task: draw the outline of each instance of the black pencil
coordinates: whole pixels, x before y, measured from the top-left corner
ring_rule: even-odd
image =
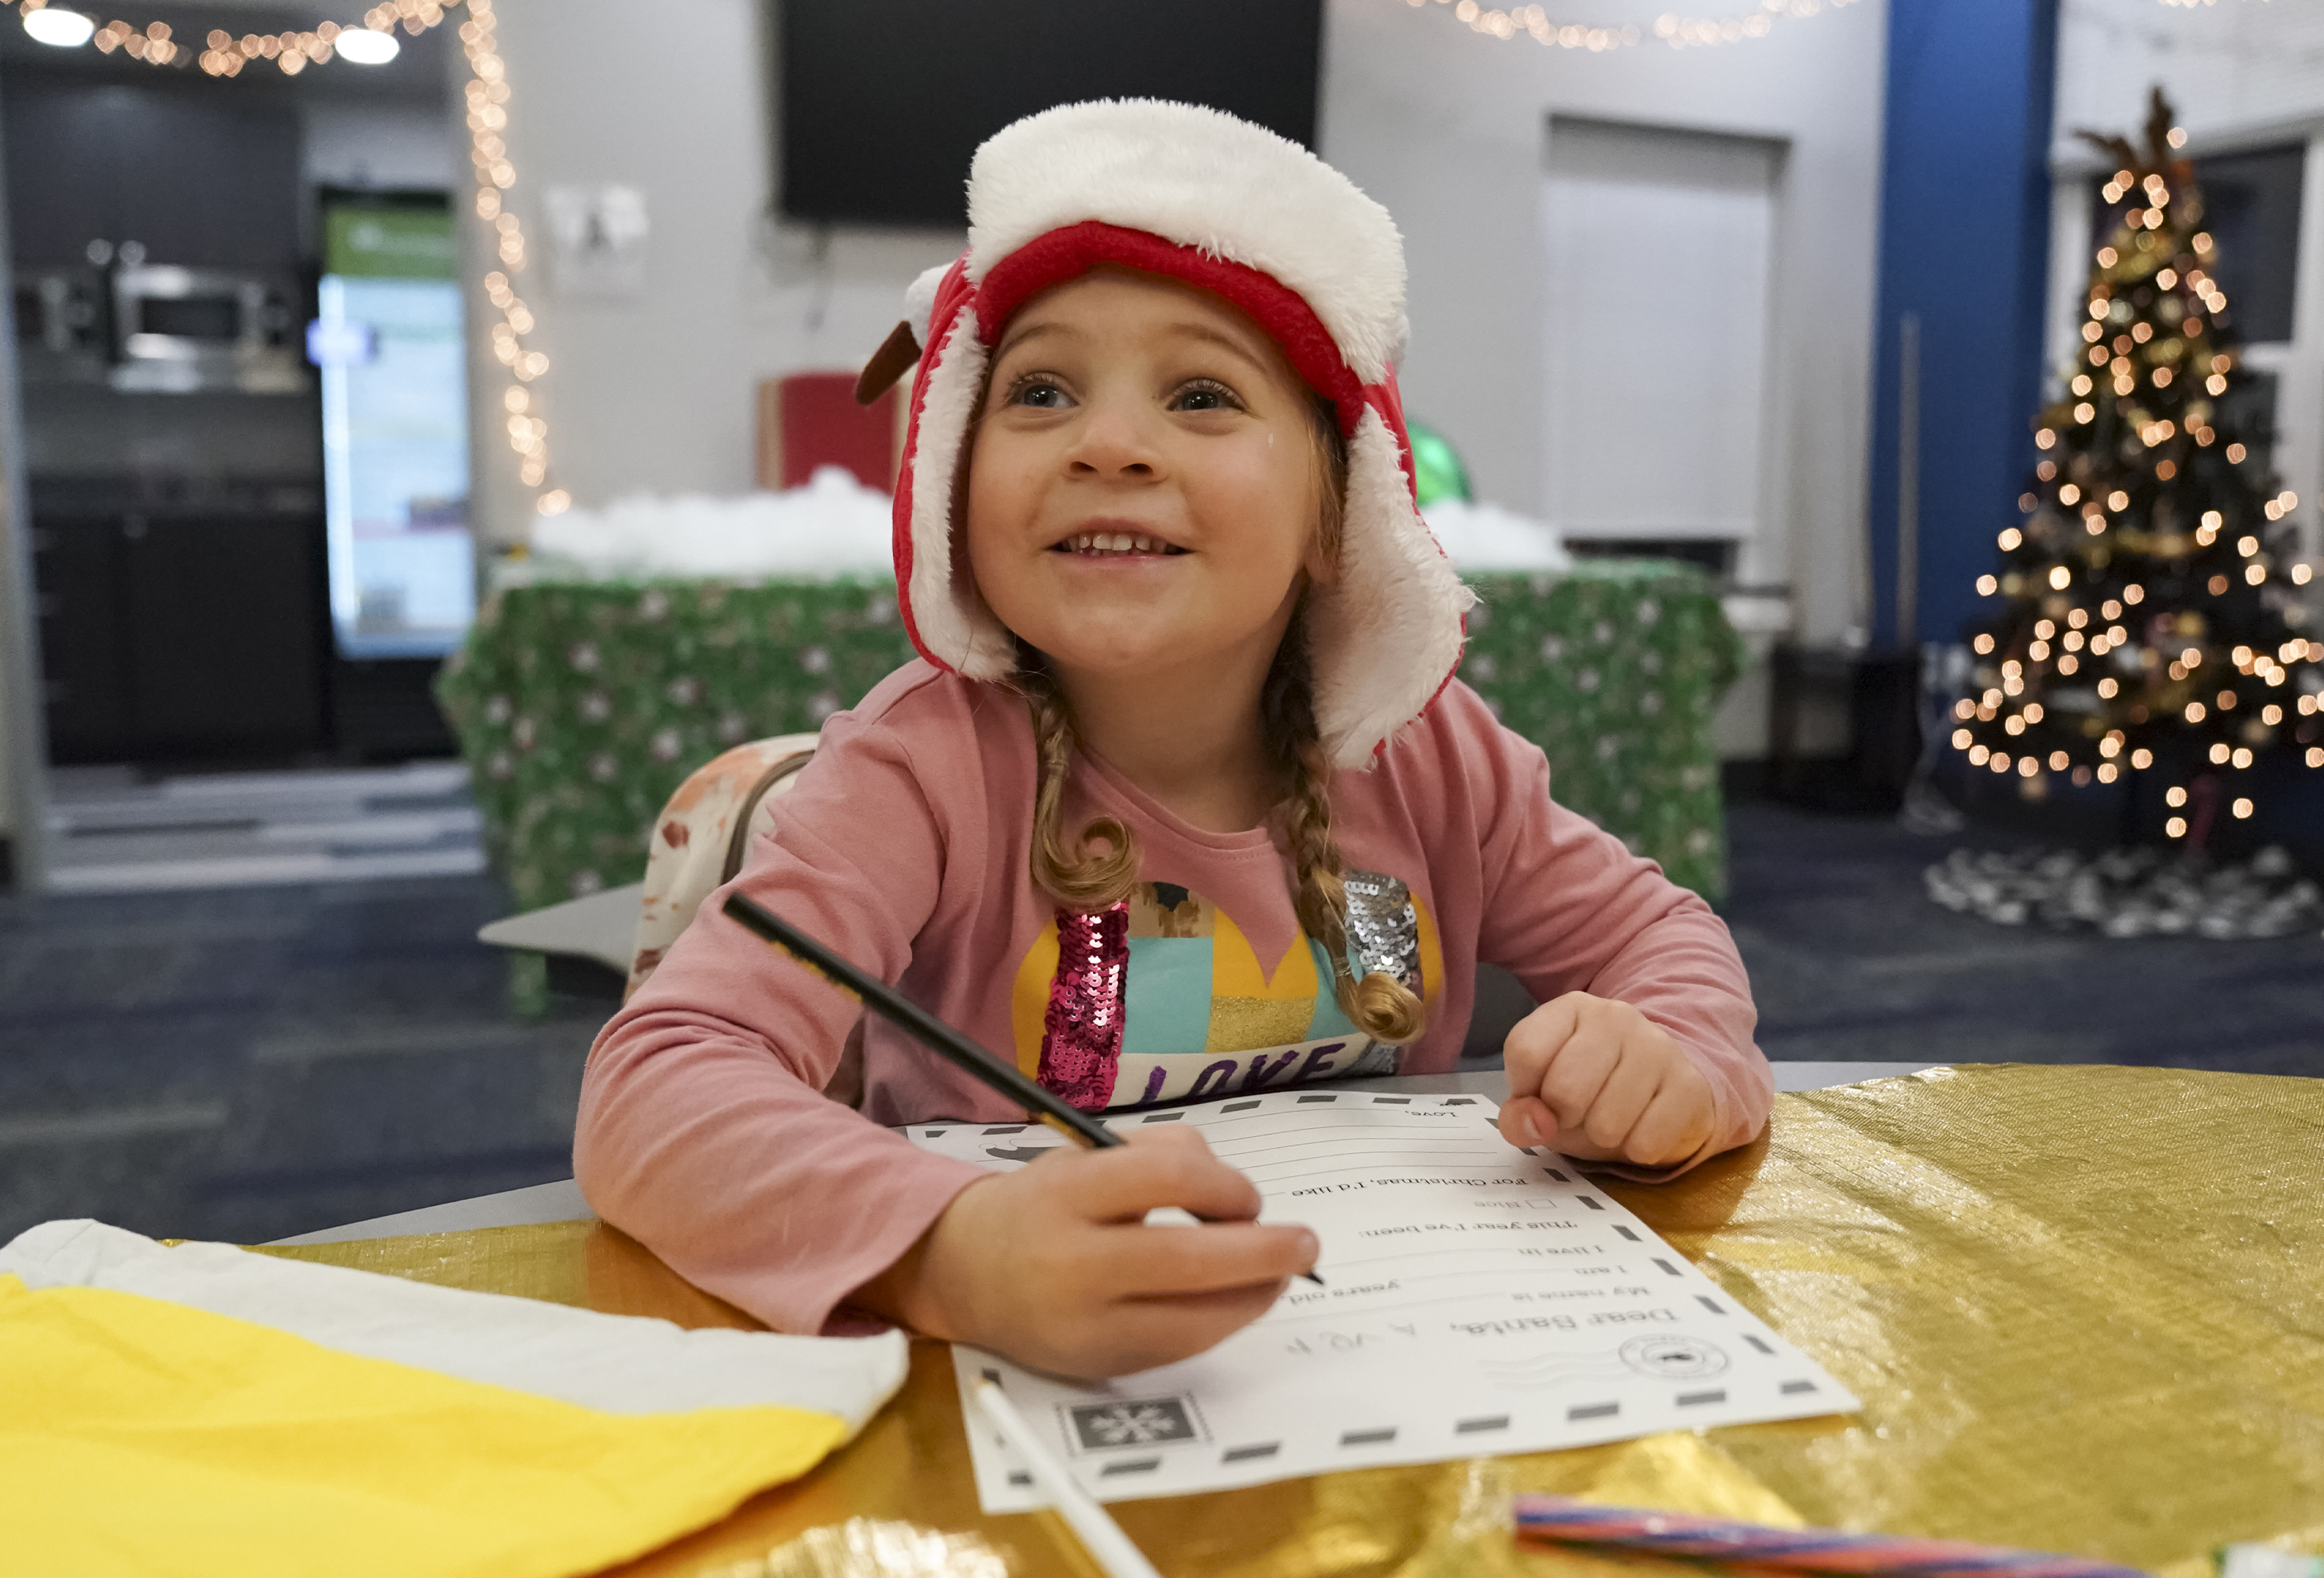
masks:
[[[981,1047],[977,1042],[740,892],[730,894],[722,906],[724,913],[771,946],[785,952],[872,1010],[891,1021],[973,1077],[1094,1149],[1113,1148],[1126,1143],[1119,1134]],[[1320,1286],[1323,1280],[1311,1270],[1300,1275]]]
[[[725,899],[724,912],[773,946],[788,954],[980,1081],[1096,1149],[1124,1145],[1120,1136],[991,1053],[965,1035],[744,895],[736,892]]]

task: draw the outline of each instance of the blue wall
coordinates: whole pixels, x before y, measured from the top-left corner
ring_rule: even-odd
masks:
[[[1997,533],[2019,517],[2015,502],[2035,457],[2031,425],[2040,391],[2049,215],[2046,158],[2052,126],[2057,0],[1893,0],[1890,6],[1869,505],[1877,646],[1892,647],[1896,638],[1899,320],[1907,312],[1919,316],[1919,640],[1951,641],[1980,604],[1972,583],[1995,565]]]

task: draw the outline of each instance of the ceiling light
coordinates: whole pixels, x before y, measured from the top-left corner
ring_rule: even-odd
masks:
[[[350,28],[340,32],[332,42],[335,51],[342,58],[355,64],[372,66],[385,64],[394,60],[400,52],[400,42],[392,33],[365,28]]]
[[[90,17],[72,10],[42,8],[24,14],[23,26],[36,42],[57,47],[77,47],[88,42],[94,33],[96,25]]]

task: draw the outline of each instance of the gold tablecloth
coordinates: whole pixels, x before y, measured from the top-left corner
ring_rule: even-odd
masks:
[[[1165,1573],[1302,1578],[1628,1572],[1665,1564],[1517,1552],[1508,1536],[1506,1497],[1526,1489],[1754,1519],[1963,1538],[2100,1556],[2178,1578],[2202,1578],[2218,1545],[2253,1539],[2324,1547],[2324,1081],[2135,1068],[1978,1066],[1778,1098],[1769,1136],[1667,1186],[1614,1186],[1624,1204],[1866,1401],[1856,1416],[1657,1435],[1607,1447],[1330,1475],[1217,1494],[1114,1504],[1115,1516]],[[985,1518],[978,1510],[946,1350],[918,1342],[906,1390],[854,1443],[802,1481],[757,1498],[724,1522],[622,1571],[639,1576],[901,1573],[938,1569],[855,1555],[822,1529],[858,1518],[950,1536],[955,1563],[985,1550],[1025,1575],[1089,1572],[1049,1515]],[[699,1325],[753,1323],[676,1278],[633,1241],[598,1223],[566,1223],[274,1250],[307,1259]]]

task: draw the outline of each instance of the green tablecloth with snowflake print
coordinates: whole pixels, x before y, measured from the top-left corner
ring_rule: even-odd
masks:
[[[506,587],[489,599],[463,648],[442,669],[436,692],[462,743],[491,852],[523,910],[641,879],[655,815],[689,771],[740,741],[813,729],[912,656],[889,582],[561,582]],[[1692,568],[1668,562],[1596,560],[1561,576],[1471,575],[1480,595],[1462,675],[1511,727],[1547,752],[1555,797],[1663,863],[1673,879],[1716,900],[1724,894],[1724,835],[1711,714],[1740,665],[1741,648],[1708,580]]]

